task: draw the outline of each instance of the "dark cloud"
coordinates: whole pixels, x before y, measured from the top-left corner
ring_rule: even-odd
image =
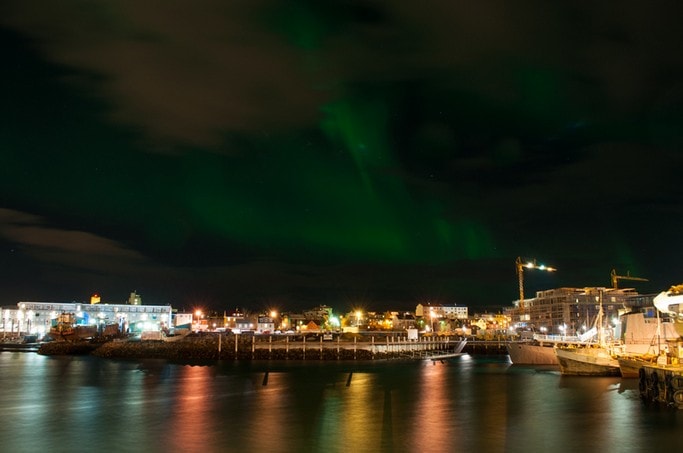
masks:
[[[516,296],[513,260],[519,255],[545,256],[562,270],[553,281],[537,276],[538,284],[595,285],[613,266],[654,275],[653,289],[676,281],[681,192],[676,177],[680,162],[683,99],[680,6],[674,2],[652,5],[629,1],[614,5],[487,2],[376,2],[256,1],[240,5],[211,0],[171,6],[163,2],[75,1],[5,1],[0,9],[5,68],[2,81],[9,89],[1,111],[0,141],[5,157],[0,180],[0,234],[6,250],[1,261],[11,268],[7,294],[15,295],[31,287],[25,277],[38,268],[41,295],[106,289],[123,294],[145,286],[154,298],[236,305],[269,301],[408,304],[425,297],[503,305]]]

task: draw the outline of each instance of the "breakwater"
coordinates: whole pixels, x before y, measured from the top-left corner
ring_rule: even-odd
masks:
[[[192,334],[174,341],[142,341],[120,340],[104,342],[55,342],[43,343],[37,353],[45,355],[61,355],[88,354],[104,358],[127,359],[160,358],[177,362],[211,360],[364,360],[421,359],[436,353],[447,353],[456,349],[462,342],[457,338],[423,338],[418,341],[386,337],[381,338],[356,336],[339,337],[334,341],[290,339],[276,336],[220,335],[207,334],[197,335]],[[507,353],[504,342],[499,342],[469,340],[462,351],[474,355],[495,355]]]

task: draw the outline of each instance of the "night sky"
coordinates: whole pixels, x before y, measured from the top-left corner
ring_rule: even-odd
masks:
[[[290,311],[325,304],[337,309],[413,309],[417,303],[450,303],[497,311],[519,297],[514,260],[519,256],[557,267],[558,272],[525,271],[525,293],[563,286],[610,286],[610,270],[650,279],[646,282],[620,282],[643,292],[658,292],[683,281],[681,269],[683,134],[683,6],[680,2],[414,1],[249,1],[197,0],[190,2],[103,0],[4,0],[0,6],[0,152],[0,305],[15,305],[19,300],[84,301],[97,291],[105,302],[122,303],[134,289],[145,303],[218,309],[279,307]]]

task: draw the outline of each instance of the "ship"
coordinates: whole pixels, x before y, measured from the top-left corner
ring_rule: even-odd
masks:
[[[675,341],[679,336],[676,331],[674,322],[662,322],[657,309],[658,316],[654,318],[646,318],[640,313],[631,315],[621,323],[625,326],[624,333],[620,338],[622,344],[621,349],[616,351],[622,378],[638,378],[640,369],[643,365],[656,363],[659,357],[667,354],[668,350],[667,342],[671,340]]]
[[[662,341],[678,337],[672,323],[666,322],[660,322],[659,318],[647,318],[643,312],[631,312],[620,316],[620,331],[612,349],[611,354],[623,359],[624,367],[628,366],[630,360],[652,360],[652,356],[656,357],[661,349]],[[595,347],[595,338],[598,330],[594,327],[582,335],[575,336],[534,334],[531,340],[524,340],[508,343],[507,348],[512,364],[531,365],[560,365],[555,349],[559,347],[570,350],[588,346]],[[622,377],[638,377],[638,371],[626,370],[628,376],[624,376],[624,371],[620,365]]]
[[[638,378],[642,367],[649,364],[655,364],[659,356],[655,354],[635,354],[633,355],[627,354],[618,356],[617,357],[622,378]]]
[[[560,372],[562,375],[585,376],[620,376],[621,372],[619,367],[619,363],[614,354],[613,348],[616,342],[612,339],[607,339],[607,333],[603,321],[603,311],[602,307],[603,291],[599,290],[599,304],[598,313],[593,328],[597,333],[597,342],[588,345],[560,347],[556,347],[554,350],[560,366]]]
[[[518,365],[559,365],[554,349],[558,346],[581,345],[586,343],[586,339],[576,336],[534,334],[531,340],[512,341],[507,344],[507,349],[511,362]]]
[[[672,286],[669,290],[660,292],[653,300],[655,307],[662,313],[671,317],[678,336],[675,340],[667,340],[668,349],[665,354],[659,355],[655,363],[643,363],[639,370],[639,391],[642,401],[647,404],[654,403],[683,410],[683,284]]]
[[[554,349],[560,366],[560,372],[562,375],[583,376],[621,376],[620,366],[618,361],[609,348],[601,344],[576,347],[559,347]]]

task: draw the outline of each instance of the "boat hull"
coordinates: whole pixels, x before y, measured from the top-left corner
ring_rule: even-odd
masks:
[[[643,358],[630,356],[621,356],[616,358],[619,363],[620,370],[622,378],[639,378],[640,369],[645,365],[651,365],[654,363],[650,360],[647,360]]]
[[[586,347],[582,348],[555,348],[555,352],[557,357],[560,368],[561,375],[587,376],[620,376],[621,373],[618,360],[612,357],[607,350],[597,347]]]
[[[558,361],[553,346],[549,344],[543,345],[527,342],[512,342],[507,344],[507,349],[510,359],[513,364],[526,365],[558,365]]]

